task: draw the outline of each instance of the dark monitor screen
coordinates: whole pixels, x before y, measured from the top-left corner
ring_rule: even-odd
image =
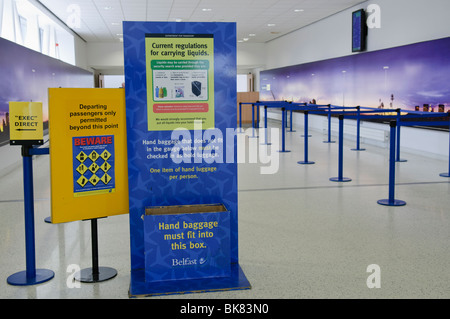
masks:
[[[360,52],[366,50],[366,37],[367,33],[366,22],[366,15],[364,9],[359,10],[352,13],[352,52]]]

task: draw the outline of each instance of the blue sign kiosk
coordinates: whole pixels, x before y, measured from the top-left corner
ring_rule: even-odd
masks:
[[[128,157],[131,270],[130,297],[178,293],[215,291],[237,289],[250,289],[251,286],[239,265],[238,238],[237,148],[235,142],[236,132],[236,23],[152,22],[123,22]]]

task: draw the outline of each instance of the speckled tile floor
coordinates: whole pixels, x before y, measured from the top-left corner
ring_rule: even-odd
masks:
[[[387,207],[378,205],[376,200],[388,197],[388,149],[367,145],[364,152],[349,151],[355,144],[349,140],[344,142],[344,176],[352,178],[350,183],[332,183],[329,178],[337,175],[337,144],[322,144],[326,136],[313,130],[309,142],[309,160],[315,161],[315,165],[300,165],[296,162],[303,159],[303,139],[299,129],[294,133],[287,133],[286,147],[291,153],[279,153],[279,169],[275,175],[260,175],[260,167],[268,164],[239,164],[239,234],[240,264],[252,286],[250,290],[233,291],[152,297],[157,298],[219,298],[224,299],[251,298],[450,298],[450,180],[438,176],[448,169],[448,158],[432,159],[405,152],[401,155],[409,161],[396,164],[396,197],[407,202],[405,207]],[[98,220],[100,266],[114,267],[119,274],[109,281],[69,288],[67,282],[73,272],[67,266],[78,265],[82,268],[91,267],[90,223],[81,221],[54,225],[43,222],[50,214],[49,156],[39,156],[34,161],[36,252],[37,267],[51,269],[56,276],[46,283],[27,287],[8,286],[6,280],[9,275],[25,269],[25,256],[22,173],[21,166],[0,178],[0,298],[99,298],[127,298],[130,280],[129,229],[127,214]],[[381,287],[369,289],[367,267],[373,263],[379,266]]]

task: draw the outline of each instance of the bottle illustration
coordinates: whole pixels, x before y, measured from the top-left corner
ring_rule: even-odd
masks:
[[[159,90],[158,86],[156,86],[155,91],[155,97],[158,98],[159,96]]]
[[[162,87],[160,87],[159,90],[159,98],[164,98],[164,92]]]
[[[165,87],[163,87],[163,97],[167,97],[167,88]]]

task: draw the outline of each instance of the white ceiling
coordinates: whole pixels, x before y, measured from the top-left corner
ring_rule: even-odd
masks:
[[[40,0],[39,2],[45,6],[70,27],[87,42],[118,42],[122,36],[122,21],[175,21],[179,19],[185,22],[237,22],[237,38],[242,41],[245,37],[248,42],[261,43],[266,42],[348,8],[364,2],[364,0]],[[73,23],[73,18],[78,9],[80,15],[79,26]]]

